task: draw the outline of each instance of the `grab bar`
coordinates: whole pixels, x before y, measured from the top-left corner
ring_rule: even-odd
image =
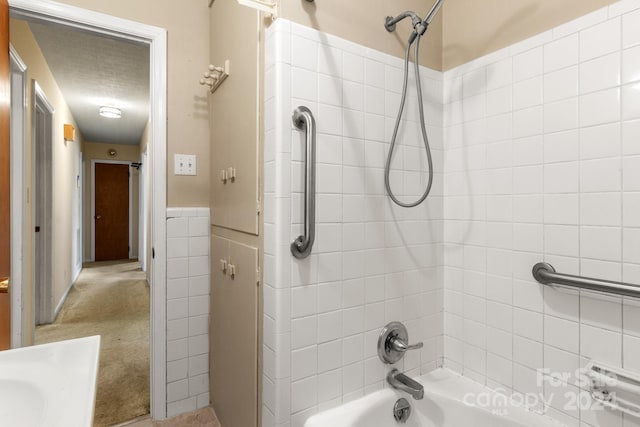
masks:
[[[637,418],[640,418],[640,405],[622,397],[615,391],[621,391],[630,395],[636,399],[640,394],[640,377],[628,371],[617,368],[613,368],[591,361],[587,366],[587,375],[591,381],[590,388],[592,398],[600,403],[604,406],[613,410],[617,410]]]
[[[565,274],[557,273],[553,266],[548,263],[540,262],[535,264],[532,270],[533,277],[540,283],[547,285],[555,284],[578,288],[586,289],[599,292],[614,294],[632,297],[640,297],[640,286],[626,283],[585,277]]]
[[[290,248],[293,256],[299,259],[307,258],[311,252],[315,237],[315,177],[316,137],[315,120],[312,113],[307,107],[299,106],[294,110],[292,118],[294,124],[297,129],[305,131],[305,182],[304,193],[305,197],[304,214],[304,234],[295,239],[291,244]]]

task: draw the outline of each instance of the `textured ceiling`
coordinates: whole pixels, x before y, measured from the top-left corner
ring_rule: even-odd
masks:
[[[138,145],[149,117],[149,45],[104,36],[61,25],[30,22],[30,27],[60,88],[82,134],[86,141]],[[121,119],[110,119],[99,116],[98,110],[101,105],[112,105],[122,110]]]

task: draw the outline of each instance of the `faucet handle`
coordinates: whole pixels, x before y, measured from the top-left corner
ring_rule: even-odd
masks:
[[[421,349],[424,345],[422,341],[415,344],[409,345],[399,337],[395,336],[390,338],[388,342],[391,347],[396,351],[401,352],[405,352],[411,350]]]
[[[382,329],[378,339],[378,353],[379,357],[384,363],[389,364],[395,363],[401,359],[407,351],[423,348],[423,343],[421,342],[410,345],[408,343],[408,333],[406,328],[401,322],[391,322]]]

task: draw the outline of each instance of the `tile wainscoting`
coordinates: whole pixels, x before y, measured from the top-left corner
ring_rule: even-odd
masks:
[[[208,208],[167,208],[167,417],[173,417],[180,414],[209,406],[209,329],[210,267],[210,214]]]

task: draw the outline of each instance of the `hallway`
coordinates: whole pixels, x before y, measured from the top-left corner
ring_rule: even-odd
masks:
[[[38,344],[93,335],[101,335],[101,347],[94,421],[94,426],[99,427],[117,424],[149,413],[150,408],[149,347],[149,287],[137,261],[126,260],[85,264],[80,276],[70,292],[54,324],[37,326],[35,338]]]

